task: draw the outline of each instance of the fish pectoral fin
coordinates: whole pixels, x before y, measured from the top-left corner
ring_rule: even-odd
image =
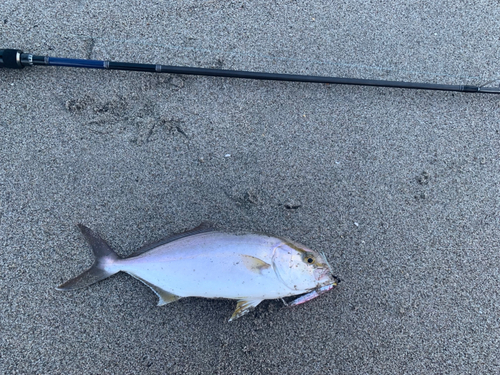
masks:
[[[260,273],[265,269],[267,269],[271,267],[271,265],[260,259],[249,255],[241,255],[242,262],[245,267],[249,270],[256,273]]]
[[[174,302],[183,297],[181,297],[171,293],[139,277],[131,274],[133,277],[139,280],[152,289],[159,298],[158,305],[156,306],[162,306],[169,303]]]
[[[243,299],[238,301],[237,306],[234,312],[229,320],[229,322],[235,320],[240,317],[244,315],[257,306],[263,300],[243,300]]]

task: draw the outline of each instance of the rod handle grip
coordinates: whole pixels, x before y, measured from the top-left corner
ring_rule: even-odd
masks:
[[[0,49],[0,68],[20,69],[24,68],[24,67],[21,62],[21,55],[23,52],[19,50],[13,49]]]

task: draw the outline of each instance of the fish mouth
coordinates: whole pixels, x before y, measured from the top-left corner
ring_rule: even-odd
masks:
[[[341,281],[340,277],[335,276],[331,273],[329,268],[317,268],[319,269],[315,270],[314,274],[318,287],[322,288],[329,285],[333,286],[337,286]]]
[[[314,276],[317,281],[320,281],[326,277],[326,278],[330,280],[331,279],[330,274],[331,273],[329,268],[318,268],[314,270]]]

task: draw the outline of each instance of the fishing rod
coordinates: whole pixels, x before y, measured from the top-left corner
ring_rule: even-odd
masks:
[[[350,78],[272,73],[190,67],[108,61],[63,58],[46,56],[38,56],[15,49],[0,49],[0,68],[22,69],[27,66],[39,65],[44,66],[53,66],[98,69],[118,70],[191,75],[222,77],[246,79],[284,81],[335,84],[370,86],[397,88],[446,91],[500,94],[500,87],[492,87],[465,85],[454,85],[396,81]]]

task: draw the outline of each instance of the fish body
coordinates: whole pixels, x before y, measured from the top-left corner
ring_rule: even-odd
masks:
[[[325,257],[299,244],[277,237],[260,234],[233,234],[216,231],[206,226],[199,227],[187,232],[170,237],[157,243],[140,249],[129,257],[122,259],[117,256],[102,238],[83,225],[78,225],[93,249],[96,261],[88,271],[58,287],[59,291],[85,287],[121,271],[129,274],[149,286],[159,297],[159,306],[186,297],[223,298],[238,300],[238,306],[230,320],[236,319],[266,299],[274,299],[309,293],[311,299],[337,284]]]

